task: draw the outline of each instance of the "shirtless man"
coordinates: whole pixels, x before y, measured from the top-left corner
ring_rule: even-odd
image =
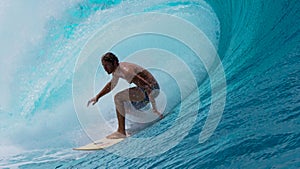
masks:
[[[156,80],[150,72],[138,65],[132,63],[124,62],[119,62],[118,58],[112,53],[109,52],[102,56],[101,62],[106,72],[113,75],[111,81],[107,83],[103,89],[94,97],[88,101],[87,106],[91,104],[93,105],[98,102],[101,97],[108,93],[117,85],[119,78],[124,78],[129,84],[133,83],[137,86],[130,88],[126,89],[118,93],[114,97],[114,99],[118,121],[118,127],[117,131],[106,137],[110,139],[126,138],[125,125],[125,113],[124,102],[130,101],[135,108],[139,109],[147,105],[150,100],[153,112],[156,113],[162,120],[163,116],[157,109],[155,99],[159,93],[159,86]]]

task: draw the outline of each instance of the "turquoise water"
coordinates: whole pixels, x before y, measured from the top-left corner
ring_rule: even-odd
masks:
[[[1,42],[0,113],[1,120],[0,127],[0,168],[152,168],[300,168],[300,130],[300,96],[299,47],[300,35],[299,20],[300,1],[294,0],[286,1],[282,0],[274,1],[269,0],[239,1],[230,0],[216,1],[211,0],[201,1],[171,1],[165,0],[143,1],[114,1],[79,0],[75,1],[16,2],[3,1],[0,5],[0,24]],[[151,138],[167,131],[175,125],[180,126],[171,139],[162,139],[158,145],[165,148],[180,136],[185,136],[179,142],[167,150],[151,156],[157,147],[145,149],[128,141],[107,150],[92,152],[74,152],[72,148],[88,143],[93,133],[87,133],[74,108],[74,100],[79,97],[74,86],[75,69],[80,52],[95,33],[106,25],[124,16],[132,14],[136,15],[151,12],[155,12],[173,15],[191,23],[204,33],[218,52],[226,76],[226,101],[224,111],[215,131],[205,142],[199,144],[199,136],[205,123],[211,104],[212,96],[209,76],[202,62],[188,46],[177,40],[169,37],[149,34],[128,38],[112,48],[124,61],[128,55],[141,50],[157,48],[172,52],[187,65],[195,77],[197,88],[187,88],[183,100],[180,96],[179,86],[169,73],[153,69],[152,71],[159,80],[166,95],[168,116],[135,136],[135,138]],[[102,128],[92,137],[98,137],[106,134],[105,126],[115,127],[112,95],[108,95],[96,108],[104,110],[103,117],[112,124],[99,124]],[[94,81],[96,85],[92,92],[97,92],[109,78],[99,66]],[[126,156],[112,153],[126,148],[131,149]],[[193,121],[191,128],[185,133],[185,129],[189,127],[191,121]],[[140,156],[133,158],[129,157],[141,152]],[[222,96],[221,90],[217,91],[216,96]],[[165,58],[161,58],[161,62],[168,63]],[[126,29],[126,25],[116,31]],[[82,93],[82,97],[92,95]],[[200,99],[200,105],[194,101]],[[87,113],[87,118],[94,116]],[[82,104],[87,104],[84,98]]]

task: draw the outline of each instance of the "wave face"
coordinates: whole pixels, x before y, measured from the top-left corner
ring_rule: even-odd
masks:
[[[14,2],[4,1],[0,3],[0,24],[5,26],[0,28],[1,39],[0,86],[0,119],[0,166],[7,167],[34,168],[95,168],[100,167],[153,168],[157,167],[172,168],[263,168],[277,167],[282,168],[300,168],[300,160],[294,157],[300,156],[300,120],[300,93],[300,59],[300,37],[299,16],[300,2],[296,0],[284,1],[261,0],[245,1],[226,0],[220,1],[208,0],[204,1],[136,0],[113,0],[67,1],[63,2],[46,0],[42,2]],[[90,142],[80,123],[74,110],[72,89],[74,72],[79,54],[91,37],[107,24],[128,15],[136,14],[155,12],[169,14],[184,19],[203,31],[217,51],[222,63],[226,78],[226,104],[221,120],[213,134],[206,142],[199,144],[199,137],[211,105],[211,94],[210,79],[202,63],[189,48],[176,40],[161,36],[152,35],[138,36],[127,39],[111,49],[124,57],[145,48],[157,48],[174,53],[188,65],[196,80],[197,88],[189,88],[183,100],[179,97],[180,93],[176,85],[170,86],[168,82],[173,84],[174,80],[168,74],[153,70],[154,74],[162,81],[162,88],[166,91],[167,107],[170,114],[164,119],[135,136],[145,138],[167,131],[174,123],[184,128],[192,117],[196,117],[193,126],[179,143],[170,149],[155,156],[145,157],[156,149],[145,149],[139,158],[129,158],[110,153],[115,149],[89,153],[73,152],[71,148]],[[99,91],[109,78],[100,67],[97,71],[95,93]],[[114,120],[111,95],[98,107],[106,106],[105,119]],[[195,102],[200,94],[201,106],[197,107]],[[178,135],[183,134],[181,129],[174,133],[174,141]],[[159,144],[167,146],[171,140],[163,140]],[[125,146],[130,147],[134,146],[127,142]],[[179,112],[183,113],[178,121]],[[116,150],[123,148],[119,146]]]

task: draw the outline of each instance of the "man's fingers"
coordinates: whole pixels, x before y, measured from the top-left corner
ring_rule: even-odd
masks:
[[[87,106],[88,107],[91,103],[92,102],[94,101],[92,99],[88,101]]]
[[[93,98],[94,99],[89,100],[87,104],[87,108],[92,102],[92,105],[96,105],[94,104],[97,103],[97,100]]]
[[[160,118],[161,119],[165,118],[164,117],[161,113]]]

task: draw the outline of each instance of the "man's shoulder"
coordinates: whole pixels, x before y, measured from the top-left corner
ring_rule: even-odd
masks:
[[[139,69],[143,67],[135,63],[129,62],[120,62],[119,65],[120,63],[121,67],[130,67],[139,68]]]
[[[124,65],[122,66],[131,65],[137,65],[131,62],[119,62],[119,65]]]

